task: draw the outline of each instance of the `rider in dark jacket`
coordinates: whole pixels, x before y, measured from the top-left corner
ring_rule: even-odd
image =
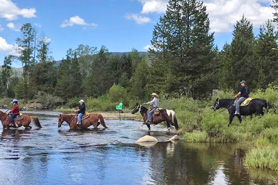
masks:
[[[85,103],[84,100],[80,100],[79,103],[80,103],[79,107],[80,108],[76,110],[78,113],[78,120],[77,124],[80,125],[81,125],[82,120],[82,116],[85,115],[86,109]]]
[[[242,102],[245,102],[243,101],[247,98],[249,98],[249,90],[247,86],[246,87],[246,83],[244,80],[240,82],[241,86],[241,87],[238,93],[235,97],[235,98],[240,97],[236,103],[236,110],[235,115],[240,115],[240,106]]]

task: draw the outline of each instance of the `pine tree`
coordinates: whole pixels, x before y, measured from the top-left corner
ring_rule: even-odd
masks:
[[[25,77],[28,83],[29,79],[29,72],[30,66],[34,65],[35,63],[34,51],[36,47],[35,36],[36,38],[36,32],[35,30],[30,23],[27,23],[23,25],[20,30],[22,33],[22,38],[17,38],[17,43],[21,51],[21,56],[20,54],[19,60],[21,61],[24,68],[24,79]]]
[[[84,96],[83,90],[82,87],[82,76],[80,70],[79,62],[76,53],[74,53],[74,58],[72,59],[71,72],[71,79],[70,88],[72,95],[70,96],[75,97],[80,96]]]
[[[170,0],[167,9],[166,14],[161,18],[159,23],[155,26],[153,34],[152,44],[154,48],[152,50],[156,57],[154,68],[158,67],[157,71],[153,71],[155,75],[159,75],[158,71],[168,71],[164,68],[169,68],[169,74],[161,75],[163,80],[161,81],[166,81],[168,88],[168,93],[177,93],[180,95],[189,95],[195,97],[200,97],[205,95],[213,86],[205,86],[210,89],[207,89],[203,87],[210,82],[211,74],[215,66],[213,62],[214,54],[212,51],[213,45],[213,34],[209,33],[209,20],[208,15],[206,12],[206,8],[203,3],[195,0]],[[157,81],[152,83],[158,83],[159,79]],[[161,61],[160,65],[157,61]]]
[[[112,86],[114,82],[113,75],[111,72],[111,63],[109,63],[109,58],[110,54],[106,48],[104,47],[103,46],[95,57],[91,67],[91,69],[90,73],[85,80],[84,85],[83,85],[85,89],[86,95],[91,96],[97,97],[105,94],[108,92],[110,87]]]
[[[221,82],[220,86],[233,89],[238,91],[239,85],[240,80],[246,80],[250,88],[252,89],[256,87],[258,80],[258,63],[256,59],[255,61],[254,54],[254,42],[253,27],[251,23],[243,16],[241,20],[236,23],[235,28],[233,32],[233,40],[230,46],[226,45],[224,48],[224,53],[223,53],[221,61],[223,69],[222,68]]]
[[[9,88],[11,80],[12,74],[13,73],[11,68],[12,62],[12,58],[14,57],[10,55],[4,58],[4,64],[2,66],[1,80],[3,87],[5,97],[6,96],[8,95],[8,92],[7,92]]]
[[[256,59],[258,60],[259,66],[259,78],[257,87],[260,88],[267,88],[268,84],[273,83],[271,82],[277,81],[278,73],[278,61],[277,63],[278,51],[277,53],[278,47],[277,42],[276,42],[278,38],[277,32],[274,31],[274,28],[271,21],[270,20],[263,26],[261,26],[259,35],[257,41],[256,39],[255,51]]]
[[[128,89],[130,98],[132,99],[136,99],[143,100],[150,96],[149,95],[150,93],[148,89],[149,75],[149,67],[147,63],[145,58],[142,58],[140,62],[138,63],[134,73],[130,81],[130,84]]]

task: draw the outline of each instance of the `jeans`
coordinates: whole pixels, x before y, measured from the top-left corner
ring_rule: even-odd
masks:
[[[240,111],[240,106],[242,102],[245,102],[243,101],[247,98],[243,97],[240,97],[236,103],[236,112],[239,113]]]
[[[82,120],[82,118],[83,114],[81,113],[79,113],[78,116],[78,123],[81,124]]]
[[[149,122],[152,122],[152,116],[154,112],[157,108],[153,108],[149,113],[148,118],[149,118]]]
[[[16,114],[12,114],[9,120],[10,120],[10,122],[14,124],[14,121],[17,116]]]

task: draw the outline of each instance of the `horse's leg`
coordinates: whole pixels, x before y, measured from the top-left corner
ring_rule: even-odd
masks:
[[[150,124],[148,123],[146,123],[147,126],[150,132],[151,129]]]
[[[241,124],[242,120],[241,116],[237,116],[239,121],[240,121]]]
[[[234,116],[235,115],[231,112],[230,114],[228,128],[230,126],[233,120]]]

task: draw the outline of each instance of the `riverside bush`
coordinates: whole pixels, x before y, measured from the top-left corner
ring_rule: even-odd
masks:
[[[86,101],[86,106],[89,111],[115,111],[115,107],[117,103],[111,103],[108,98],[107,96],[102,96],[98,98],[88,98]]]

